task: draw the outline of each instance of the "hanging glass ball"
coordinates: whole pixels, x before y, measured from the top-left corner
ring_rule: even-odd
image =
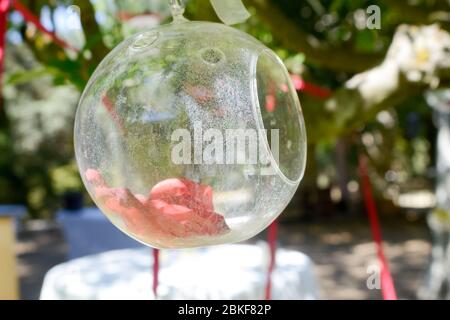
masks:
[[[279,58],[273,52],[251,36],[222,24],[185,21],[162,26],[132,36],[116,47],[100,64],[90,80],[81,98],[75,121],[75,152],[81,175],[87,189],[96,204],[119,229],[141,242],[157,248],[173,248],[192,247],[242,241],[254,236],[268,226],[287,206],[298,186],[304,172],[306,155],[306,135],[299,101],[286,69]]]

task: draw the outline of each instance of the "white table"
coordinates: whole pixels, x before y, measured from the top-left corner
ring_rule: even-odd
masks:
[[[160,258],[160,281],[158,291],[158,299],[263,299],[266,280],[266,272],[269,259],[268,248],[265,242],[257,245],[225,245],[198,249],[180,250],[162,250]],[[152,248],[134,249],[118,250],[76,259],[56,266],[49,271],[45,277],[40,298],[44,300],[75,299],[155,299],[152,290]],[[301,252],[279,249],[277,253],[277,264],[272,277],[272,299],[317,299],[317,286],[310,259]]]

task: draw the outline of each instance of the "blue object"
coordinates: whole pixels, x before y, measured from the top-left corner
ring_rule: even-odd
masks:
[[[20,219],[24,217],[26,215],[27,211],[27,210],[26,206],[20,205],[0,205],[0,217],[4,216],[8,216],[13,217],[14,221],[14,226],[16,235],[18,234],[17,233],[20,228]]]
[[[67,192],[63,194],[63,207],[65,210],[74,211],[78,211],[82,209],[83,207],[83,195],[82,193],[78,191],[73,191],[75,192]]]
[[[144,247],[144,245],[126,235],[114,226],[102,212],[96,206],[75,211],[73,210],[62,210],[57,213],[57,219],[63,230],[64,235],[69,247],[68,258],[71,259],[112,250]]]
[[[27,211],[26,207],[22,205],[0,205],[0,216],[12,216],[16,218],[17,219],[24,217]]]

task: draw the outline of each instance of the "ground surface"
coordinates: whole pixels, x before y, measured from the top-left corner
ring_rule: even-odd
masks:
[[[280,246],[301,251],[309,256],[315,264],[315,271],[320,287],[321,299],[381,299],[380,290],[369,290],[366,284],[368,276],[367,269],[370,265],[376,264],[375,248],[371,240],[369,225],[364,221],[357,222],[341,221],[329,221],[318,224],[285,224],[280,227]],[[389,222],[383,224],[383,232],[387,256],[388,256],[399,298],[406,299],[415,299],[418,289],[423,283],[429,255],[431,249],[428,231],[424,223]],[[33,222],[20,232],[17,248],[22,299],[38,299],[43,278],[47,270],[53,266],[64,261],[67,248],[59,228],[55,225],[50,225],[40,222]]]

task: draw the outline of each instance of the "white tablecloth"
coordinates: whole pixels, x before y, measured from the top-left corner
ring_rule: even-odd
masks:
[[[263,299],[267,273],[266,272],[269,259],[268,248],[265,242],[257,245],[225,245],[198,249],[180,250],[165,250],[160,252],[160,281],[158,291],[158,299]],[[136,249],[117,250],[73,260],[56,266],[49,271],[45,277],[40,299],[155,299],[152,290],[152,248]],[[277,264],[273,274],[272,299],[317,299],[317,286],[310,259],[301,252],[279,249],[277,253]]]

